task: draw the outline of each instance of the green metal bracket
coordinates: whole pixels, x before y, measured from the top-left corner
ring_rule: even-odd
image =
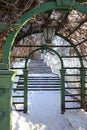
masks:
[[[19,23],[15,23],[12,25],[12,29],[15,31],[19,30],[19,29],[21,25]]]
[[[87,2],[87,0],[75,0],[78,2]]]
[[[41,48],[44,50],[48,49],[48,46],[46,45],[41,45]]]
[[[56,0],[57,4],[57,6],[65,6],[74,7],[75,5],[75,0]]]
[[[63,5],[73,7],[75,6],[75,0],[63,0]]]
[[[63,0],[56,0],[57,6],[62,5],[63,5]]]
[[[3,120],[5,114],[3,113],[5,112],[0,111],[0,120]]]
[[[0,97],[2,97],[4,95],[5,91],[5,89],[0,89]]]
[[[13,25],[9,27],[7,24],[1,23],[0,24],[0,30],[4,30],[3,31],[10,29],[12,31],[18,30],[20,28],[20,24],[18,23],[11,24]]]
[[[4,70],[2,69],[7,70],[9,66],[9,65],[4,63],[0,63],[0,70]]]
[[[0,30],[8,30],[9,26],[7,24],[1,23],[0,24]]]

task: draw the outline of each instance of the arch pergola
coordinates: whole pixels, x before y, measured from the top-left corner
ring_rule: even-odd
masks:
[[[71,40],[66,37],[62,35],[57,32],[56,31],[55,35],[60,37],[70,44],[71,48],[72,46],[73,48],[74,49],[76,54],[77,54],[78,57],[80,62],[81,68],[85,68],[84,67],[83,61],[81,55],[79,51]],[[25,33],[24,36],[20,37],[16,44],[22,40],[23,39],[30,35],[31,35],[30,31],[29,33]],[[34,34],[43,33],[39,31],[37,32],[38,31],[31,33]]]
[[[36,7],[29,11],[24,14],[13,26],[15,29],[15,31],[11,32],[7,38],[4,48],[3,55],[2,63],[5,64],[6,64],[5,68],[2,69],[6,69],[6,67],[7,65],[7,68],[9,68],[10,60],[10,54],[12,46],[16,37],[18,33],[25,24],[30,20],[32,20],[30,19],[34,17],[33,16],[40,14],[47,11],[55,9],[56,10],[73,10],[71,9],[77,10],[83,13],[87,14],[87,6],[85,6],[73,0],[72,1],[68,0],[61,2],[61,0],[54,0],[56,1],[48,2],[47,2],[43,4],[38,7]]]
[[[0,84],[0,91],[2,92],[2,96],[4,93],[3,88],[7,90],[4,98],[0,99],[2,103],[4,99],[6,101],[7,101],[7,109],[3,108],[5,107],[4,103],[2,106],[2,109],[0,113],[0,118],[2,121],[4,117],[5,119],[2,123],[2,126],[1,126],[3,130],[11,130],[10,116],[11,106],[11,96],[12,98],[11,92],[12,88],[11,88],[13,81],[14,72],[10,70],[9,71],[10,65],[10,60],[11,50],[14,43],[15,39],[20,31],[24,25],[26,25],[28,21],[30,21],[33,17],[38,15],[44,12],[52,10],[62,10],[66,11],[75,10],[79,11],[85,14],[87,14],[87,6],[84,5],[78,2],[82,2],[82,0],[74,1],[76,0],[55,0],[53,1],[44,3],[39,6],[36,7],[31,10],[26,12],[17,22],[13,24],[14,31],[11,31],[8,36],[5,43],[3,53],[2,63],[0,63]],[[79,68],[81,73],[81,107],[84,108],[85,106],[85,72],[86,72],[84,67],[83,62],[81,55],[76,46],[67,38],[67,39],[62,36],[61,37],[70,43],[73,47],[77,54],[79,58],[81,67]],[[65,68],[64,70],[63,68],[61,72],[62,78],[63,82],[64,80]],[[5,115],[5,113],[8,117],[8,119],[6,119]],[[8,122],[6,125],[3,123]],[[64,85],[64,81],[62,85],[63,87]],[[63,97],[63,99],[63,103],[65,100]],[[64,104],[61,105],[64,107],[65,107]],[[62,110],[64,112],[65,110],[66,109]],[[57,35],[59,35],[58,33]],[[41,49],[40,47],[39,49]],[[51,51],[53,51],[52,49]],[[8,101],[6,100],[8,99]],[[27,61],[26,62],[27,64]],[[7,120],[9,121],[6,121]]]
[[[25,99],[24,107],[24,111],[26,114],[27,110],[27,100],[28,102],[27,95],[27,87],[28,89],[27,84],[27,80],[28,74],[27,67],[28,61],[34,53],[40,50],[48,50],[52,52],[56,55],[57,55],[58,59],[59,58],[61,65],[61,70],[62,72],[65,71],[64,68],[64,64],[62,59],[58,52],[57,52],[53,49],[49,47],[46,45],[42,45],[42,46],[36,49],[31,52],[30,52],[25,61],[25,65],[24,74],[24,101]],[[61,87],[62,85],[61,90],[61,111],[63,114],[65,110],[65,106],[64,95],[65,91],[64,86],[65,88],[64,83],[64,78],[61,74],[61,85],[62,83]]]
[[[63,61],[61,57],[58,52],[57,52],[53,49],[49,47],[46,45],[42,45],[42,46],[34,50],[30,53],[29,54],[26,59],[25,65],[25,69],[27,69],[27,65],[28,61],[32,55],[36,52],[40,50],[47,50],[51,51],[57,55],[61,62],[61,69],[65,68],[64,67]]]
[[[79,60],[80,66],[79,70],[80,70],[80,76],[81,76],[80,81],[81,82],[81,106],[82,106],[82,108],[84,108],[84,105],[85,103],[83,101],[85,101],[85,96],[82,95],[85,95],[85,83],[84,83],[85,82],[84,79],[85,79],[85,74],[87,73],[85,72],[85,67],[84,67],[84,64],[81,55],[79,51],[76,47],[73,42],[64,36],[56,32],[55,35],[60,37],[70,44],[70,46],[75,50],[75,52]],[[41,47],[41,50],[43,49],[44,50],[44,47],[46,50],[49,47],[45,45],[45,46]],[[32,53],[29,54],[29,57],[30,57],[30,55],[32,55],[32,53],[34,53],[34,51],[36,52],[37,50],[39,50],[39,48],[32,51]],[[30,33],[24,35],[25,36],[20,39],[20,40],[28,36],[28,35],[30,35]],[[68,70],[66,69],[64,70],[64,65],[62,65],[62,68],[64,70],[63,73],[65,73],[65,70]],[[33,32],[33,34],[37,34],[42,32]],[[40,47],[40,46],[36,46],[36,47]],[[62,56],[61,58],[63,62]],[[26,64],[25,66],[27,66],[27,63]],[[27,67],[25,67],[26,69]],[[27,59],[29,59],[27,58]],[[26,61],[27,62],[27,60]],[[51,49],[51,48],[50,48]],[[61,62],[62,63],[62,62]],[[81,69],[80,68],[81,68]],[[61,72],[62,72],[62,71]],[[64,88],[64,87],[63,88]]]

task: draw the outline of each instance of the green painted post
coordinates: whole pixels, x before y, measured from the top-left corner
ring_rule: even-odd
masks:
[[[12,123],[11,119],[12,115],[12,87],[14,79],[15,74],[14,71],[6,70],[0,70],[0,130],[12,130]]]
[[[28,96],[27,98],[28,94],[27,86],[28,78],[28,70],[26,69],[23,70],[24,74],[24,113],[27,113],[27,106]]]
[[[85,69],[81,69],[80,72],[81,70],[81,106],[84,110],[85,108],[85,73],[86,73]]]
[[[64,114],[65,110],[65,71],[67,70],[64,69],[62,69],[60,70],[61,74],[61,113]]]

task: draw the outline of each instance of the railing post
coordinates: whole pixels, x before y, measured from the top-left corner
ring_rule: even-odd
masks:
[[[81,69],[80,72],[81,70],[81,108],[85,109],[85,73],[86,73],[85,69]]]
[[[12,112],[12,87],[14,79],[15,74],[14,71],[6,70],[0,70],[0,130],[12,130],[12,124],[11,120]]]
[[[65,110],[65,71],[67,70],[64,69],[62,69],[60,70],[61,74],[61,113],[64,114]]]
[[[26,69],[23,70],[24,76],[24,113],[27,113],[27,108],[28,96],[27,98],[28,94],[27,86],[28,78],[28,70]]]

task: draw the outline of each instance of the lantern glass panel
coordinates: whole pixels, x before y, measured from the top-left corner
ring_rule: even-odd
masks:
[[[53,30],[52,27],[48,27],[48,41],[51,42],[52,38],[52,34]]]
[[[44,33],[43,31],[45,40],[47,40],[47,34],[48,36],[47,32],[47,28],[44,28]]]
[[[43,30],[45,40],[47,43],[51,43],[52,39],[53,36],[55,32],[55,28],[52,26],[46,26],[48,27],[44,28],[44,32]]]

